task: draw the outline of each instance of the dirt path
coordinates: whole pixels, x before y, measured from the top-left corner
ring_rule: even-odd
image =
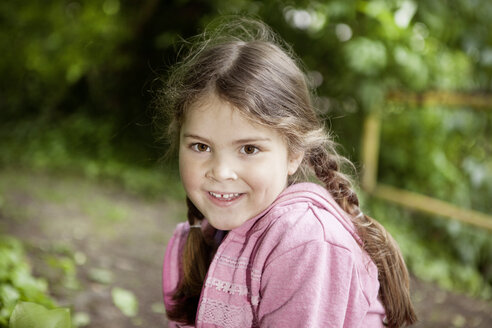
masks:
[[[11,171],[0,171],[0,232],[15,235],[27,244],[27,251],[32,263],[35,274],[48,278],[51,291],[61,306],[69,306],[85,327],[121,328],[140,327],[166,327],[166,321],[162,304],[160,275],[161,265],[166,243],[171,235],[176,223],[184,218],[184,209],[181,203],[171,199],[151,201],[131,195],[114,186],[105,186],[74,177],[58,177],[50,175]],[[492,327],[492,303],[477,300],[461,295],[444,291],[429,283],[413,280],[413,295],[421,322],[414,327]],[[140,304],[137,316],[128,318],[113,303],[111,292],[116,287],[132,291]]]

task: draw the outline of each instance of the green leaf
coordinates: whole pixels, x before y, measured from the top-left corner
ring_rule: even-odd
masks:
[[[354,71],[369,76],[373,76],[378,74],[387,66],[387,57],[385,44],[377,40],[373,40],[363,37],[359,37],[348,42],[345,48],[345,53],[348,66]]]
[[[129,317],[133,317],[137,315],[138,311],[138,301],[135,296],[132,292],[121,288],[116,287],[112,289],[112,296],[114,304],[122,311],[122,313]]]
[[[4,306],[8,306],[12,304],[12,306],[19,300],[20,296],[20,295],[19,291],[15,288],[8,284],[4,284],[0,286],[0,303]]]
[[[78,312],[74,314],[73,319],[73,323],[75,327],[83,327],[88,326],[91,322],[91,318],[89,314],[85,312]]]
[[[89,276],[91,280],[102,284],[107,284],[105,285],[112,283],[114,279],[113,277],[113,273],[110,271],[105,269],[97,268],[91,268],[89,272]]]
[[[66,308],[60,308],[49,310],[42,306],[31,302],[20,302],[15,307],[10,320],[9,328],[71,328],[70,311]]]

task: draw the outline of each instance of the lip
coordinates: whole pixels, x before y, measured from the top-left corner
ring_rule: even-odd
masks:
[[[236,204],[244,197],[245,193],[239,193],[235,192],[233,193],[219,192],[211,191],[207,191],[206,193],[209,200],[214,204],[221,207],[228,207],[232,206]],[[218,198],[212,195],[211,193],[223,195],[231,195],[238,194],[238,196],[234,196],[230,198]]]

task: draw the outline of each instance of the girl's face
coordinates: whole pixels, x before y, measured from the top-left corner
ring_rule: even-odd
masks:
[[[187,195],[214,228],[225,230],[231,230],[238,227],[267,208],[286,187],[288,176],[295,173],[302,159],[302,154],[297,156],[289,156],[286,142],[277,131],[252,123],[230,105],[211,95],[188,110],[180,132],[179,162],[181,178]]]

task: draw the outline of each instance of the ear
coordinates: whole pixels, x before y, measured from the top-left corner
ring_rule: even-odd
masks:
[[[303,151],[296,153],[292,154],[289,156],[288,165],[288,174],[289,176],[294,174],[296,172],[300,165],[303,159],[305,154],[304,151]]]

